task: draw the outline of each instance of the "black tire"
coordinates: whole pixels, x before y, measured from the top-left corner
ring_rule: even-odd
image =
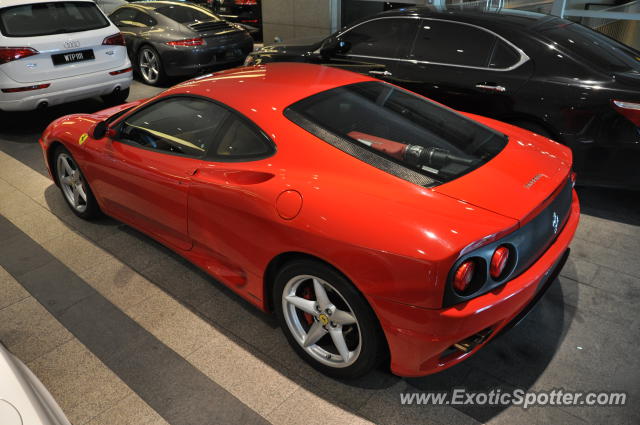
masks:
[[[130,92],[130,88],[126,88],[126,89],[115,92],[108,95],[102,96],[102,99],[105,104],[110,107],[113,106],[117,106],[126,102],[129,96]]]
[[[54,151],[52,167],[54,175],[65,201],[74,214],[83,219],[89,220],[100,216],[100,209],[96,199],[87,181],[74,158],[68,150],[62,146],[57,146]],[[72,160],[71,168],[78,171],[78,181],[82,186],[86,198],[86,202],[81,202],[83,205],[76,207],[69,198],[64,189],[64,182],[60,181],[60,173],[58,169],[60,163],[60,159],[63,155]]]
[[[366,300],[351,283],[339,272],[333,268],[318,261],[304,259],[290,262],[281,268],[276,276],[273,291],[274,306],[280,326],[291,346],[303,359],[313,367],[324,374],[338,379],[352,379],[360,377],[366,374],[376,367],[386,356],[386,342],[377,318]],[[356,318],[357,323],[353,325],[345,325],[342,329],[346,329],[343,334],[352,339],[356,336],[360,343],[359,353],[351,365],[340,367],[323,364],[305,349],[294,335],[284,315],[291,313],[283,307],[283,293],[289,282],[298,279],[305,279],[300,276],[313,276],[329,284],[332,288],[327,288],[327,294],[337,309],[343,310],[350,309],[350,313]],[[337,351],[330,335],[325,333],[316,344],[312,344],[310,348],[333,345],[333,352]],[[357,326],[355,333],[348,334],[351,330],[349,326]],[[320,321],[312,317],[313,322],[307,323],[310,329],[311,325]],[[335,324],[331,322],[322,328],[327,329]],[[300,314],[304,315],[301,310],[294,310]],[[334,359],[343,357],[336,354]],[[339,295],[331,290],[336,289]]]
[[[166,78],[166,74],[163,67],[161,58],[156,49],[149,45],[144,45],[139,50],[136,57],[136,68],[143,81],[147,84],[157,86],[165,82]],[[152,78],[151,74],[145,71],[143,62],[147,60],[146,54],[151,55],[157,59],[157,77]]]
[[[512,125],[522,128],[540,135],[547,138],[554,139],[555,137],[548,129],[541,125],[531,121],[518,119],[508,121]]]

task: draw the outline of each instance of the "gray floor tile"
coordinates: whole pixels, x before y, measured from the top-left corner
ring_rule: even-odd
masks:
[[[37,358],[52,350],[73,338],[72,334],[62,325],[43,307],[31,296],[0,311],[0,340],[19,358],[24,362],[28,362]]]
[[[0,310],[17,302],[25,298],[29,297],[29,293],[7,272],[4,268],[0,267]]]
[[[33,241],[24,234],[19,234],[4,241],[0,246],[0,265],[15,277],[22,275],[43,266],[53,259],[44,249],[33,243]],[[0,221],[5,220],[2,216]]]
[[[49,390],[70,420],[73,424],[83,424],[116,404],[131,394],[131,390],[112,372],[103,364],[88,350],[76,340],[72,339],[54,350],[27,364]]]
[[[89,421],[86,425],[169,425],[164,419],[135,394],[131,394],[94,418]]]

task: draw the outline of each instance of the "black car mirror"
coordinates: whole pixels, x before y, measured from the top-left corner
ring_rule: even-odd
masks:
[[[93,129],[92,133],[92,137],[95,141],[96,140],[104,138],[107,133],[108,127],[106,122],[105,121],[101,121],[97,123]]]
[[[328,40],[320,49],[320,54],[324,57],[329,57],[337,53],[340,54],[346,53],[351,47],[350,43],[346,41],[338,39]]]
[[[338,53],[342,54],[346,53],[350,50],[351,46],[352,45],[348,42],[343,40],[338,40],[338,41],[336,45],[335,52]]]

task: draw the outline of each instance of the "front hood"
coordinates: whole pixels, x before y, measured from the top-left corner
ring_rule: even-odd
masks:
[[[483,166],[464,176],[435,188],[437,192],[468,203],[520,221],[527,221],[568,178],[572,163],[572,154],[568,148],[548,139],[517,127],[483,117],[465,114],[478,121],[507,135],[510,140],[502,152]]]
[[[135,107],[149,100],[149,98],[143,98],[137,100],[125,103],[93,113],[92,115],[101,120],[106,119],[119,112],[126,109]]]

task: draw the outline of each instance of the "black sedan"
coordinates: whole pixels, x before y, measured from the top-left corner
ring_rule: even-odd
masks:
[[[226,66],[241,64],[247,54],[253,50],[253,40],[247,31],[239,25],[227,22],[214,14],[206,8],[194,4],[165,1],[148,1],[128,4],[117,9],[110,15],[110,19],[118,26],[125,37],[130,58],[136,69],[146,83],[154,85],[160,84],[168,76],[178,76],[193,75]]]
[[[525,128],[570,146],[575,154],[575,166],[580,184],[624,187],[640,189],[640,62],[640,53],[586,27],[552,16],[514,10],[498,13],[462,10],[434,10],[423,7],[386,12],[356,23],[317,43],[286,43],[267,46],[247,57],[246,65],[275,61],[303,61],[326,64],[376,76],[437,100],[456,109],[488,116]]]

